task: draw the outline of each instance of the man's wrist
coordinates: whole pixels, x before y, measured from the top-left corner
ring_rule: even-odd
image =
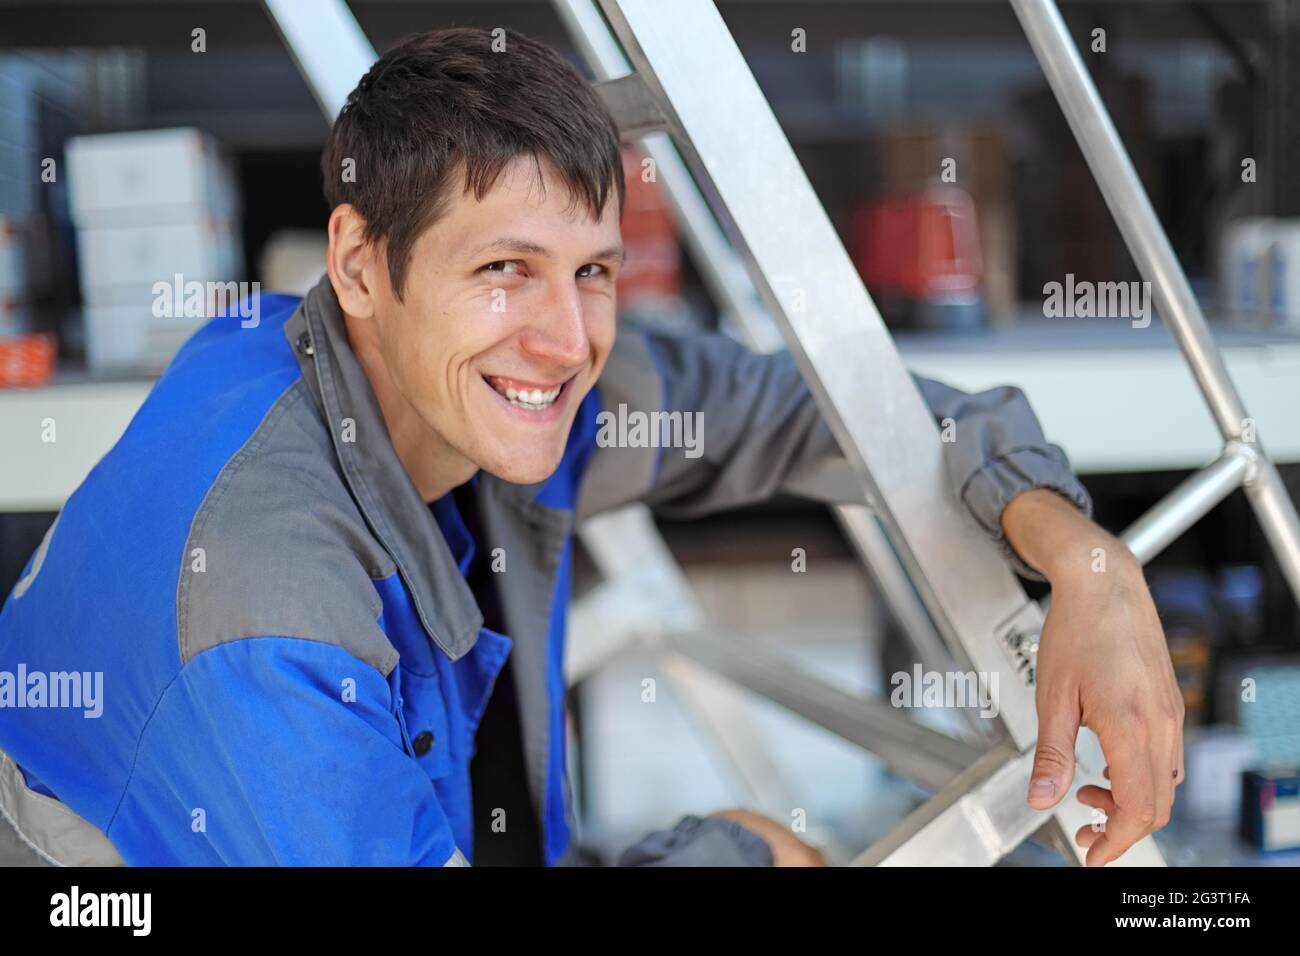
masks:
[[[1123,542],[1103,529],[1083,514],[1065,497],[1049,489],[1039,488],[1024,492],[1014,498],[1003,511],[1002,526],[1008,542],[1024,562],[1041,573],[1053,586],[1111,570],[1124,571],[1140,567],[1135,557]]]

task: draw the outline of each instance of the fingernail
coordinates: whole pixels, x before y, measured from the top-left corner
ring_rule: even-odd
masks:
[[[1049,778],[1040,778],[1032,781],[1029,792],[1029,799],[1033,801],[1049,799],[1054,795],[1055,789],[1055,783]]]

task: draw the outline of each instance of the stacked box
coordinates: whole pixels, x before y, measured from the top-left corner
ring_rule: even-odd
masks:
[[[78,267],[84,307],[87,359],[92,368],[100,371],[129,369],[158,370],[164,366],[184,340],[206,321],[206,316],[173,315],[174,288],[192,283],[219,283],[238,278],[243,260],[238,231],[236,195],[229,169],[212,140],[199,130],[183,128],[77,137],[67,143],[71,214],[77,229]]]
[[[1251,217],[1233,221],[1224,229],[1220,259],[1221,307],[1229,321],[1245,326],[1300,331],[1300,220]]]

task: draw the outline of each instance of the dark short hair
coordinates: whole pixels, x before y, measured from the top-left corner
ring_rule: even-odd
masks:
[[[540,175],[542,159],[553,165],[570,192],[573,204],[582,203],[594,218],[600,217],[612,189],[617,193],[620,220],[626,193],[617,126],[593,88],[556,51],[516,31],[504,30],[505,50],[494,53],[492,32],[477,28],[450,28],[409,36],[379,59],[350,94],[333,127],[322,155],[323,190],[331,209],[348,202],[367,220],[366,237],[370,242],[386,238],[389,272],[395,295],[401,300],[413,244],[447,209],[456,171],[461,170],[461,194],[471,189],[481,201],[509,162],[521,155],[531,155]],[[355,182],[343,181],[344,161],[354,160]]]

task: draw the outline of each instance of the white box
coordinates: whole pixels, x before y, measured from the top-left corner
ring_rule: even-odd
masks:
[[[1222,308],[1233,323],[1256,326],[1271,323],[1270,286],[1267,265],[1267,253],[1275,221],[1261,216],[1236,220],[1225,226],[1222,242],[1220,273]]]
[[[135,131],[75,137],[67,142],[67,170],[72,220],[80,227],[96,227],[174,222],[207,214],[228,220],[236,214],[232,176],[213,139],[193,127],[161,130]]]
[[[1257,217],[1237,220],[1229,224],[1224,231],[1221,265],[1224,308],[1232,321],[1251,326],[1300,330],[1300,220]]]
[[[1270,298],[1270,309],[1273,321],[1284,328],[1300,330],[1300,219],[1278,220],[1271,231],[1267,264]]]
[[[121,305],[152,301],[155,282],[172,283],[178,274],[186,281],[226,281],[240,274],[240,242],[229,221],[204,218],[176,224],[82,229],[77,232],[79,277],[84,302],[88,305]]]

